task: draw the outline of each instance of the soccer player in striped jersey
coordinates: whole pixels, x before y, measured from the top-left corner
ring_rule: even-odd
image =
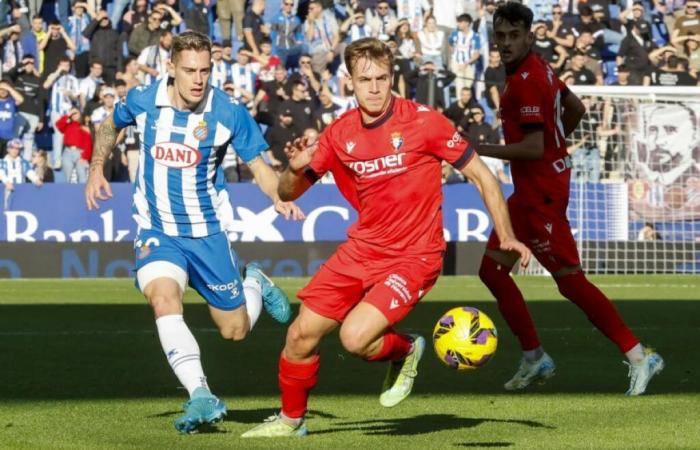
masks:
[[[582,269],[577,248],[566,216],[571,174],[571,161],[566,148],[566,138],[578,126],[586,107],[554,74],[548,63],[531,51],[534,35],[531,31],[533,12],[521,3],[509,2],[498,7],[494,15],[494,37],[508,75],[500,105],[499,115],[502,120],[506,145],[481,144],[476,148],[479,155],[510,160],[515,191],[507,202],[517,238],[529,246],[540,263],[551,273],[561,294],[581,309],[592,323],[626,355],[629,367],[630,385],[626,395],[639,395],[644,393],[651,378],[663,369],[664,361],[658,354],[643,346],[625,323],[609,299],[587,279]],[[504,251],[497,236],[491,233],[479,274],[496,299],[501,313],[520,343],[523,354],[517,373],[503,386],[508,390],[522,389],[534,382],[554,376],[555,366],[553,360],[543,349],[521,292],[508,273],[519,257],[512,252]]]
[[[287,296],[264,275],[258,264],[247,264],[245,280],[241,280],[236,254],[231,250],[226,233],[234,219],[220,163],[230,142],[249,166],[259,187],[274,203],[275,210],[289,218],[302,219],[304,214],[293,203],[281,201],[277,193],[278,178],[261,156],[267,147],[257,126],[245,108],[223,92],[208,85],[211,69],[211,44],[208,37],[190,30],[173,39],[172,58],[168,65],[168,76],[150,86],[133,88],[98,130],[86,191],[88,209],[98,208],[98,201],[111,197],[111,189],[103,174],[103,166],[115,145],[118,130],[134,124],[142,137],[138,170],[135,183],[133,213],[139,228],[135,243],[136,267],[136,284],[152,306],[162,347],[173,370],[190,395],[184,415],[175,421],[175,428],[184,433],[194,432],[201,424],[220,421],[226,412],[224,404],[211,393],[202,369],[198,344],[183,319],[182,297],[187,283],[207,301],[211,316],[224,338],[236,341],[244,338],[255,324],[263,307],[277,321],[286,323],[291,313]]]

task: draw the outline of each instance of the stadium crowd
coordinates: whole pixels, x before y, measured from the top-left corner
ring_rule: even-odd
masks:
[[[349,42],[369,35],[385,41],[395,54],[394,87],[397,94],[429,105],[443,112],[470,141],[496,143],[502,140],[497,112],[506,74],[497,51],[492,46],[492,19],[498,0],[192,0],[2,0],[0,8],[0,172],[7,187],[28,181],[38,184],[55,181],[83,182],[86,178],[94,133],[129,89],[167,77],[167,62],[173,35],[190,28],[209,35],[213,41],[211,84],[226,91],[247,106],[264,131],[271,149],[266,157],[275,168],[285,167],[284,143],[298,136],[315,136],[344,111],[356,106],[342,54]],[[548,61],[558,76],[569,85],[636,85],[689,86],[698,84],[696,77],[700,66],[700,18],[697,0],[526,0],[535,14],[533,50]],[[609,124],[610,103],[591,104],[583,127],[574,134],[571,147],[575,166],[574,177],[596,182],[613,161],[602,163],[597,138],[618,135],[620,130]],[[135,179],[140,135],[131,127],[120,134],[118,148],[104,172],[109,181],[127,181]],[[226,178],[231,182],[252,180],[251,174],[230,150],[223,162]],[[508,168],[499,159],[486,161],[501,182],[509,183]],[[445,183],[464,182],[457,172],[446,166],[443,175]]]

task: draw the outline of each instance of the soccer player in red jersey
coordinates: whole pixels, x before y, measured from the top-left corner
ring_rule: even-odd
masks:
[[[625,353],[629,361],[630,386],[627,395],[638,395],[644,392],[650,379],[663,369],[663,359],[656,353],[643,347],[626,325],[608,298],[588,280],[582,270],[577,250],[566,215],[569,195],[571,161],[566,148],[566,138],[577,126],[585,110],[583,104],[556,76],[547,63],[530,50],[534,37],[531,28],[533,13],[520,3],[510,2],[499,7],[494,16],[494,32],[495,42],[506,66],[507,78],[500,106],[506,145],[480,145],[476,151],[481,155],[510,160],[515,191],[507,202],[517,238],[528,245],[540,263],[552,274],[561,294],[582,309],[593,324]],[[520,342],[524,355],[517,373],[504,387],[509,390],[522,389],[534,381],[554,376],[555,366],[550,356],[543,350],[534,325],[521,293],[509,273],[518,258],[517,254],[503,249],[497,234],[491,234],[478,274],[497,300],[499,309],[509,326]]]
[[[304,422],[309,392],[316,385],[319,366],[319,345],[322,338],[340,325],[341,344],[352,354],[366,360],[391,362],[380,399],[382,406],[393,407],[409,395],[425,345],[423,337],[398,333],[392,327],[406,316],[435,283],[441,270],[445,246],[442,221],[441,162],[446,161],[458,169],[478,187],[491,214],[501,249],[518,254],[526,265],[531,255],[528,249],[514,238],[506,206],[497,181],[470,146],[443,115],[428,107],[391,95],[392,51],[379,40],[366,37],[347,46],[345,57],[359,107],[346,113],[324,130],[317,143],[296,142],[288,147],[289,167],[280,177],[279,194],[282,199],[297,198],[329,170],[332,174],[340,191],[360,215],[348,232],[348,238],[297,295],[303,302],[299,314],[290,327],[279,362],[279,382],[282,404],[281,412],[246,433],[242,437],[297,436],[307,434]]]

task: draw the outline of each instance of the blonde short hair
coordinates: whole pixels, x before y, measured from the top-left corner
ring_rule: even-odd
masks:
[[[172,52],[172,61],[175,62],[180,52],[187,50],[202,51],[207,51],[211,55],[212,44],[210,39],[204,34],[194,31],[186,31],[183,33],[173,37],[171,54]]]
[[[369,60],[378,61],[388,65],[390,72],[393,73],[393,63],[394,59],[391,49],[384,43],[378,39],[374,38],[363,38],[353,42],[346,47],[344,54],[345,63],[349,74],[352,75],[354,66],[360,58],[365,58]]]

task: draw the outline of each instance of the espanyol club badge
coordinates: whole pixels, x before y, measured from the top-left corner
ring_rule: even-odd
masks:
[[[193,134],[194,138],[200,141],[205,140],[207,137],[208,133],[208,129],[206,125],[206,122],[202,120],[203,121],[200,121],[198,126],[193,130]]]
[[[391,143],[397,153],[399,149],[403,143],[403,138],[400,132],[395,132],[391,134]]]

